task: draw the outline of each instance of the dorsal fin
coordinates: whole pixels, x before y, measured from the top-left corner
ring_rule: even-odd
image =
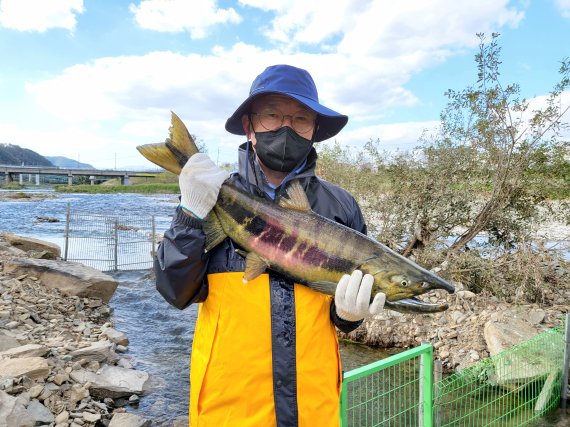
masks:
[[[279,206],[287,209],[291,209],[300,211],[307,212],[311,211],[311,207],[305,192],[298,180],[293,180],[289,185],[286,193],[286,197],[282,197],[279,201]]]

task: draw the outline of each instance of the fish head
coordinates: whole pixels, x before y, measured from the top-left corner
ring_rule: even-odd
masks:
[[[392,265],[392,268],[385,268],[386,264],[379,264],[375,268],[373,264],[365,264],[361,266],[362,272],[370,274],[374,277],[373,292],[373,296],[378,292],[385,292],[387,301],[394,301],[424,294],[432,290],[442,289],[450,293],[454,293],[454,287],[446,281],[427,270],[402,257],[407,263],[400,263],[396,266]]]

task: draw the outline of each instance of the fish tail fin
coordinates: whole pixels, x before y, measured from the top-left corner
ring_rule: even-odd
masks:
[[[171,125],[169,129],[170,134],[166,141],[161,143],[148,144],[137,146],[137,150],[146,158],[150,161],[177,175],[179,175],[182,168],[191,156],[199,151],[192,137],[181,119],[173,112],[171,112]]]

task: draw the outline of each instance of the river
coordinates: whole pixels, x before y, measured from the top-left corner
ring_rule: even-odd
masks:
[[[151,374],[159,385],[156,391],[143,397],[137,406],[130,406],[128,410],[151,419],[158,426],[169,426],[174,418],[186,416],[188,409],[189,381],[189,362],[196,312],[195,305],[181,312],[165,302],[156,291],[150,270],[131,270],[111,273],[120,283],[110,303],[112,310],[112,320],[116,328],[128,335],[130,342],[126,356],[132,359],[134,366]],[[75,194],[59,194],[47,189],[25,189],[25,193],[40,193],[41,198],[0,200],[0,230],[50,241],[63,246],[66,211],[69,205],[72,212],[113,216],[120,215],[155,215],[157,233],[161,233],[168,227],[178,199],[172,195],[109,194],[101,195]],[[343,369],[347,371],[387,357],[390,353],[386,351],[348,342],[341,342],[340,346]],[[565,420],[560,411],[556,411],[534,426],[562,426]],[[58,222],[42,222],[41,217],[54,219]],[[4,192],[0,189],[0,198]]]
[[[160,385],[157,391],[142,398],[138,406],[129,408],[129,412],[139,413],[151,419],[159,426],[168,426],[174,418],[186,415],[188,410],[189,382],[189,360],[197,311],[195,305],[181,311],[167,304],[154,288],[154,280],[149,270],[130,270],[109,273],[118,280],[119,285],[109,304],[112,309],[112,320],[118,330],[127,334],[130,342],[126,356],[132,358],[135,367],[151,374]],[[73,213],[98,214],[111,216],[134,214],[155,216],[157,233],[162,233],[169,225],[178,199],[172,195],[107,194],[101,195],[56,193],[48,189],[32,189],[24,190],[28,194],[42,197],[29,199],[12,199],[0,202],[0,230],[53,242],[63,247],[66,213],[68,205]],[[350,370],[383,358],[391,353],[387,351],[341,341],[341,356],[344,370]],[[58,222],[43,222],[40,218],[52,218]]]

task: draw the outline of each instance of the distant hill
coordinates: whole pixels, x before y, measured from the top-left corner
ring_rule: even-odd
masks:
[[[0,143],[0,164],[15,166],[54,166],[48,159],[31,150],[23,148],[17,145]]]
[[[78,162],[78,161],[61,156],[46,156],[46,160],[47,159],[56,166],[60,168],[88,169],[96,169],[92,165],[84,163]]]

